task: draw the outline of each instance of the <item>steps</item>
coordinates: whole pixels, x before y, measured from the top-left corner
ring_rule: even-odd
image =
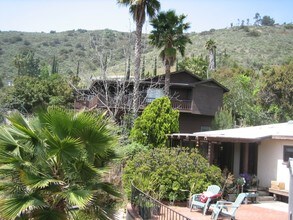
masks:
[[[259,189],[258,192],[258,201],[274,201],[274,197],[272,196],[271,195],[266,188],[262,189]]]

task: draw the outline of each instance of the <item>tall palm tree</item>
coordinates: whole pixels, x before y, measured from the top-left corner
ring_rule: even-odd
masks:
[[[141,47],[141,45],[142,29],[146,19],[146,16],[153,18],[160,9],[160,2],[157,0],[117,0],[119,4],[129,7],[129,11],[132,16],[133,16],[133,19],[136,23],[136,27],[135,54],[135,60],[134,79],[134,83],[133,106],[133,110],[135,117],[138,110],[139,92],[140,69],[141,57],[142,52]]]
[[[216,68],[216,44],[214,40],[210,39],[206,42],[205,46],[206,48],[209,52],[209,66],[208,70],[214,71]]]
[[[118,194],[110,184],[101,181],[101,170],[98,166],[108,159],[111,154],[112,145],[115,141],[115,137],[109,127],[109,123],[102,114],[94,115],[84,112],[76,113],[51,106],[46,112],[39,113],[37,117],[27,121],[20,113],[15,113],[9,117],[12,126],[0,128],[0,219],[70,219],[85,216],[89,219],[109,219],[100,204],[102,199],[101,192],[105,192],[117,196]]]
[[[187,43],[191,43],[190,39],[184,32],[190,28],[190,23],[184,23],[184,19],[186,18],[186,15],[177,16],[174,10],[170,10],[166,12],[161,12],[154,18],[150,22],[153,28],[149,37],[150,39],[150,43],[160,49],[162,49],[160,56],[164,64],[165,68],[165,94],[169,96],[170,78],[170,72],[171,66],[173,66],[176,60],[178,50],[182,56],[184,56],[185,50]]]

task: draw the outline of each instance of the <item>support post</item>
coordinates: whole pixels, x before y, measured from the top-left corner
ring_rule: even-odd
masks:
[[[213,146],[211,142],[209,140],[208,145],[208,153],[207,158],[209,162],[210,166],[213,162]]]
[[[289,158],[288,163],[289,170],[290,174],[289,174],[290,176],[289,189],[288,204],[289,202],[288,210],[289,208],[288,213],[289,214],[288,217],[289,220],[293,220],[293,158]]]

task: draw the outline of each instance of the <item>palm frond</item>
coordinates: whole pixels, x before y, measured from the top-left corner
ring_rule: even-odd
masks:
[[[103,191],[106,192],[111,195],[118,197],[122,197],[122,194],[111,184],[107,182],[100,182],[95,184],[95,188]]]
[[[41,209],[37,210],[31,215],[32,217],[32,219],[45,220],[68,220],[68,216],[63,212],[59,210],[47,208],[45,209]]]
[[[18,216],[19,216],[23,213],[25,213],[35,209],[41,208],[46,206],[46,203],[32,196],[24,196],[22,197],[15,197],[4,199],[0,201],[0,216],[4,217],[6,219],[14,219]]]
[[[61,160],[68,161],[74,158],[76,159],[77,158],[81,157],[84,153],[83,145],[82,144],[80,140],[75,138],[69,137],[65,137],[64,139],[60,139],[59,136],[54,133],[50,133],[48,130],[46,133],[47,142],[46,140],[47,148],[47,150],[49,157],[56,156],[58,156]]]
[[[0,164],[13,163],[17,162],[21,159],[20,158],[8,151],[1,150],[0,153]]]
[[[94,192],[90,190],[78,190],[72,189],[74,190],[69,190],[63,193],[62,192],[62,197],[68,201],[71,206],[76,206],[80,209],[83,209],[93,201],[94,197]]]
[[[95,179],[98,179],[100,176],[100,170],[95,168],[93,165],[85,161],[81,161],[75,165],[75,175],[79,177],[76,177],[84,183],[87,183]]]
[[[11,146],[15,147],[19,145],[18,144],[17,142],[8,130],[4,128],[0,128],[0,146]]]
[[[27,172],[22,171],[20,174],[20,179],[24,184],[32,189],[41,189],[47,187],[51,184],[60,185],[65,185],[65,182],[60,180],[53,179],[51,178],[38,176]]]
[[[12,124],[12,125],[20,131],[32,138],[37,139],[38,139],[38,137],[35,133],[32,128],[22,115],[18,112],[16,112],[12,114],[8,117],[8,119]],[[19,135],[21,134],[19,133],[18,133]]]

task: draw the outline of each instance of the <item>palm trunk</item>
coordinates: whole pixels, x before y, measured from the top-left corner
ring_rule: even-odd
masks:
[[[214,71],[215,69],[215,62],[214,57],[215,59],[214,50],[215,49],[210,49],[209,52],[209,70]]]
[[[170,64],[167,62],[165,65],[165,85],[164,89],[166,91],[164,91],[166,96],[169,96],[170,80],[170,75],[171,69],[170,71],[171,67]]]
[[[139,89],[140,71],[141,53],[141,40],[143,23],[138,23],[140,22],[136,23],[136,32],[135,51],[135,61],[134,80],[133,101],[133,110],[132,108],[134,119],[137,117],[137,114],[139,106]]]

